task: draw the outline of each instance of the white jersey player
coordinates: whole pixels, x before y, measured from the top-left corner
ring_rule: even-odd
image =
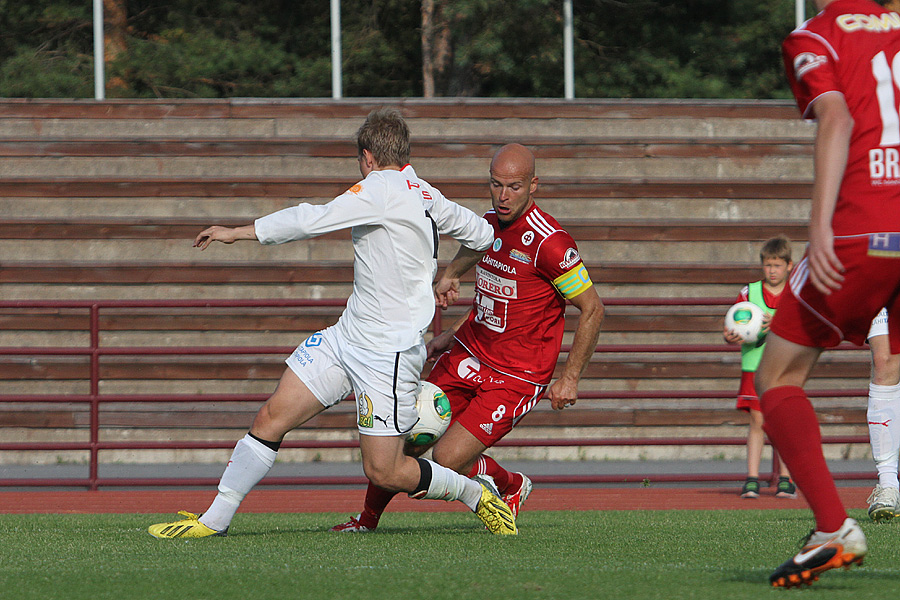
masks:
[[[353,392],[356,399],[361,454],[366,477],[387,489],[408,492],[412,497],[463,501],[494,534],[516,534],[513,513],[491,488],[428,460],[403,455],[403,436],[416,422],[415,397],[426,354],[423,335],[435,311],[431,286],[436,270],[438,234],[448,234],[473,251],[485,250],[493,240],[493,230],[482,217],[448,200],[436,189],[416,176],[409,164],[409,129],[397,110],[373,110],[357,133],[358,161],[364,179],[324,206],[301,205],[258,219],[254,224],[234,229],[212,226],[199,234],[194,245],[204,250],[213,240],[228,243],[241,239],[256,239],[267,245],[308,238],[335,230],[351,228],[354,251],[353,291],[338,323],[307,338],[286,360],[287,367],[274,393],[258,413],[248,435],[238,442],[219,483],[217,496],[202,517],[187,512],[181,521],[152,525],[148,532],[159,538],[224,536],[242,499],[271,468],[284,435]]]
[[[867,337],[872,354],[872,371],[868,397],[867,420],[872,454],[878,473],[878,482],[868,500],[869,506],[868,511],[869,517],[878,522],[889,521],[900,513],[900,483],[898,479],[898,463],[900,459],[900,354],[891,354],[887,310],[883,308],[873,321]]]

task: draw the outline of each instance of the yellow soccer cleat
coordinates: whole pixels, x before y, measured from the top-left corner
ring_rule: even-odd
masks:
[[[477,506],[475,513],[491,533],[499,535],[517,535],[518,531],[515,522],[515,518],[510,508],[489,485],[475,477],[482,488],[482,494]]]
[[[148,528],[148,533],[153,536],[160,539],[189,538],[196,538],[212,536],[223,536],[227,535],[227,528],[223,531],[214,530],[199,522],[199,516],[195,514],[185,511],[179,511],[178,514],[185,517],[185,519],[173,522],[156,524],[152,525]]]

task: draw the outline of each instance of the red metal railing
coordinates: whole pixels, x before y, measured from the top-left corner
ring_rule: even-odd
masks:
[[[142,403],[263,402],[268,396],[261,394],[100,394],[100,360],[102,356],[155,355],[286,355],[293,351],[293,347],[264,346],[258,347],[101,347],[100,311],[104,309],[144,308],[273,308],[342,307],[344,300],[273,300],[118,300],[96,301],[0,301],[0,309],[81,309],[89,311],[89,347],[0,347],[0,356],[90,356],[89,394],[0,394],[0,403],[72,403],[89,405],[89,440],[85,442],[22,442],[0,443],[0,451],[88,451],[88,478],[59,479],[20,478],[0,479],[0,486],[86,487],[95,491],[100,487],[133,486],[215,485],[219,480],[206,478],[157,479],[147,478],[99,478],[99,452],[110,450],[233,449],[234,441],[191,442],[179,441],[141,442],[109,442],[100,440],[100,405],[113,402]],[[626,438],[507,439],[499,441],[498,446],[532,447],[539,446],[673,446],[699,445],[708,446],[745,445],[746,437]],[[604,483],[640,482],[647,478],[660,482],[738,481],[743,475],[686,473],[648,476],[635,473],[628,475],[548,475],[535,477],[536,481],[546,483]],[[659,390],[643,391],[585,392],[579,396],[585,399],[729,399],[734,397],[734,391]],[[738,348],[720,344],[647,344],[611,345],[601,344],[596,352],[647,353],[732,352]],[[683,298],[677,299],[631,298],[604,300],[606,306],[727,306],[732,299],[712,298]],[[362,477],[267,477],[261,483],[265,485],[332,485],[365,483]],[[358,447],[356,440],[336,441],[285,441],[282,447],[321,449]],[[862,397],[865,390],[819,390],[809,392],[810,397]],[[867,435],[827,436],[822,442],[835,444],[868,443]],[[842,479],[870,479],[872,473],[842,473],[835,476]],[[437,310],[433,324],[434,332],[442,331],[442,313]],[[771,478],[777,475],[777,464],[773,463],[772,472],[761,477]]]

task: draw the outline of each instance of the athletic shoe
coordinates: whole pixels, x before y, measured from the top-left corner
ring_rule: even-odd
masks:
[[[796,487],[790,479],[790,478],[781,476],[779,479],[775,496],[778,498],[795,499],[797,496]]]
[[[173,522],[156,524],[152,525],[148,528],[148,532],[154,537],[162,539],[185,538],[196,538],[212,536],[226,536],[228,529],[221,531],[214,530],[199,522],[199,516],[195,514],[185,511],[179,511],[178,514],[185,517],[185,519]]]
[[[889,521],[900,513],[900,489],[891,487],[884,487],[877,484],[867,500],[869,504],[868,514],[873,521],[878,522],[885,522]]]
[[[517,473],[523,478],[523,482],[517,491],[511,494],[507,494],[502,497],[503,501],[507,504],[515,517],[518,517],[520,509],[531,492],[533,488],[532,480],[522,473]]]
[[[361,514],[355,517],[351,517],[349,521],[335,526],[330,529],[331,532],[350,533],[366,533],[375,531],[375,527],[369,527],[362,525],[360,521]]]
[[[830,569],[841,567],[849,568],[853,564],[861,564],[867,551],[866,539],[857,522],[848,517],[837,532],[831,533],[813,531],[807,536],[799,553],[778,567],[770,577],[770,582],[773,587],[793,587],[805,584],[809,585],[818,579],[819,574]]]
[[[472,478],[481,485],[482,493],[475,512],[478,517],[491,533],[501,535],[517,535],[517,528],[515,522],[515,517],[509,507],[502,499],[492,484],[486,480],[477,476]]]
[[[741,498],[754,499],[759,498],[759,494],[760,486],[757,478],[748,478],[745,482],[741,491]]]

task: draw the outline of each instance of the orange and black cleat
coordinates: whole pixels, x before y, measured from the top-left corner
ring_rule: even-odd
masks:
[[[837,532],[827,533],[813,530],[806,538],[799,553],[778,567],[770,577],[770,582],[773,587],[796,587],[804,584],[811,585],[822,572],[839,567],[848,569],[853,564],[861,565],[867,550],[866,538],[855,520],[848,518]]]

